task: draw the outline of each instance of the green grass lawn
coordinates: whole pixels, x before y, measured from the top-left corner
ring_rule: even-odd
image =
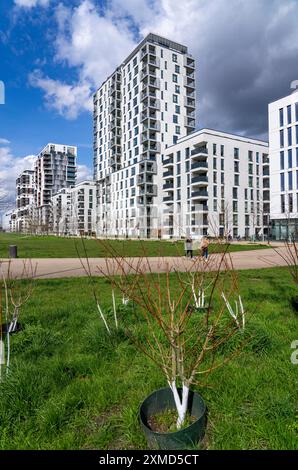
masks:
[[[141,432],[137,417],[138,407],[145,397],[156,389],[166,385],[161,372],[140,353],[136,353],[135,347],[121,330],[111,338],[107,335],[95,309],[87,279],[37,280],[35,290],[22,315],[23,330],[12,337],[12,359],[10,375],[0,385],[0,449],[146,449],[146,442]],[[295,290],[287,270],[282,268],[240,272],[240,286],[246,308],[255,312],[246,328],[253,334],[253,341],[245,346],[245,353],[209,377],[209,388],[196,388],[206,401],[209,412],[208,427],[204,446],[210,449],[298,449],[297,385],[298,367],[290,363],[290,343],[298,338],[298,318],[289,301]],[[111,303],[111,287],[105,279],[97,278],[102,304],[106,309]],[[132,318],[128,312],[126,322],[133,323]]]
[[[66,238],[51,236],[30,236],[6,233],[0,233],[0,258],[8,258],[9,245],[18,245],[18,256],[21,258],[76,258],[77,254],[76,245],[83,255],[82,244],[80,238]],[[184,255],[184,241],[179,241],[175,242],[154,240],[150,241],[128,240],[110,240],[110,246],[119,254],[127,256],[157,256],[179,256]],[[103,243],[98,240],[85,240],[86,249],[89,257],[104,257],[109,255]],[[255,243],[245,245],[235,244],[230,244],[229,251],[243,251],[267,248],[268,246]],[[218,247],[210,245],[210,252],[216,251]]]

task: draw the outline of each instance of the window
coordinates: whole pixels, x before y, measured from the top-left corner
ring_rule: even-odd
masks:
[[[291,105],[288,105],[287,108],[287,120],[288,124],[291,124],[292,123],[291,110]]]
[[[283,148],[284,146],[284,131],[282,130],[280,130],[280,147]]]
[[[217,159],[215,158],[213,158],[213,168],[216,169],[217,169]]]
[[[180,69],[179,65],[175,65],[175,73],[180,73]]]
[[[178,103],[178,95],[174,94],[173,95],[173,103]]]
[[[292,173],[293,172],[289,172],[288,175],[288,189],[290,190],[294,189],[293,188]]]
[[[289,149],[288,152],[288,168],[292,168],[292,149]]]
[[[238,159],[239,157],[239,148],[234,148],[234,158]]]
[[[215,144],[213,144],[213,155],[217,155],[217,145]]]
[[[239,188],[235,187],[233,189],[233,199],[238,199],[238,189]]]
[[[284,173],[281,173],[280,176],[280,185],[282,193],[284,190],[285,192],[285,184]]]
[[[296,127],[296,145],[298,145],[298,125],[294,126]]]
[[[177,105],[175,107],[175,112],[176,114],[180,114],[180,107],[181,106]]]
[[[239,186],[239,175],[237,174],[238,175],[234,175],[234,184],[235,186]]]
[[[289,212],[293,212],[293,194],[288,194],[288,206]]]
[[[296,103],[295,104],[295,120],[298,121],[298,102]]]
[[[280,154],[280,169],[283,170],[284,170],[284,151],[281,151]]]
[[[175,74],[173,74],[172,77],[172,81],[175,83],[179,82],[178,81],[178,76]]]
[[[177,62],[177,55],[176,54],[172,54],[172,60],[173,62]]]
[[[221,159],[221,169],[223,172],[224,168],[224,159]]]
[[[292,129],[293,128],[289,127],[287,133],[288,131],[288,146],[292,146]]]
[[[281,213],[285,213],[285,195],[281,195]]]
[[[217,183],[217,174],[216,170],[213,174],[213,182],[216,183]]]
[[[177,115],[173,115],[173,123],[177,124],[178,122],[178,116]]]
[[[176,134],[180,134],[180,126],[175,126],[175,130]]]
[[[179,85],[175,85],[175,93],[180,94],[180,86]]]
[[[234,161],[234,171],[235,173],[239,173],[239,162],[238,161]]]
[[[284,111],[282,107],[279,111],[279,126],[282,127],[283,127],[284,123]]]
[[[248,156],[249,162],[253,162],[253,152],[252,151],[248,151]]]
[[[221,157],[225,156],[224,155],[224,145],[221,145],[220,148],[221,149],[220,152]]]

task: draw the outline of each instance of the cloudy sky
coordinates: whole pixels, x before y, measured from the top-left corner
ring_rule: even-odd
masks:
[[[77,145],[79,149],[79,173],[81,178],[91,176],[92,156],[92,93],[148,32],[154,32],[187,45],[197,62],[198,127],[209,127],[261,138],[267,138],[267,103],[290,93],[290,83],[298,78],[298,0],[66,0],[0,0],[0,78],[6,86],[6,104],[0,106],[0,196],[6,193],[7,199],[14,199],[14,180],[22,169],[29,167],[40,149],[49,141]]]

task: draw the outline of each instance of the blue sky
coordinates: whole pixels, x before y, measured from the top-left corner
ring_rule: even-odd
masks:
[[[91,177],[92,173],[92,93],[148,32],[154,32],[187,45],[197,62],[197,127],[208,127],[260,138],[267,138],[267,103],[290,93],[290,82],[298,79],[298,0],[97,0],[0,0],[0,78],[6,85],[6,104],[0,106],[0,192],[13,202],[15,179],[19,172],[32,164],[34,155],[49,141],[78,145],[79,178]]]

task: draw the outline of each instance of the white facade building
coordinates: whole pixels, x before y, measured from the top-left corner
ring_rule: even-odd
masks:
[[[35,187],[34,196],[35,216],[37,223],[40,232],[47,232],[52,230],[51,197],[61,189],[74,186],[76,181],[76,166],[77,148],[73,146],[64,145],[49,143],[39,154],[35,163]]]
[[[96,236],[96,183],[92,181],[84,181],[71,188],[63,188],[51,198],[53,223],[53,233],[60,236],[70,235],[71,236]]]
[[[163,215],[160,224],[163,237],[169,238],[190,235],[194,238],[199,238],[204,235],[215,236],[220,236],[264,238],[268,235],[270,205],[269,200],[269,172],[268,143],[258,140],[209,129],[202,129],[178,140],[177,144],[166,149],[163,164]]]
[[[160,205],[162,201],[162,158],[167,146],[173,145],[179,138],[193,131],[195,127],[195,60],[188,54],[187,47],[153,34],[149,34],[102,85],[94,96],[94,178],[98,183],[98,208],[97,235],[141,236],[146,237],[157,236],[159,226],[151,224],[152,207]]]
[[[275,239],[284,239],[293,236],[298,239],[298,91],[269,104],[269,142],[270,164],[270,186],[271,208],[272,237]]]
[[[32,231],[33,227],[33,220],[34,198],[34,170],[24,170],[16,180],[16,215],[14,229],[18,232],[22,232],[27,233]]]

